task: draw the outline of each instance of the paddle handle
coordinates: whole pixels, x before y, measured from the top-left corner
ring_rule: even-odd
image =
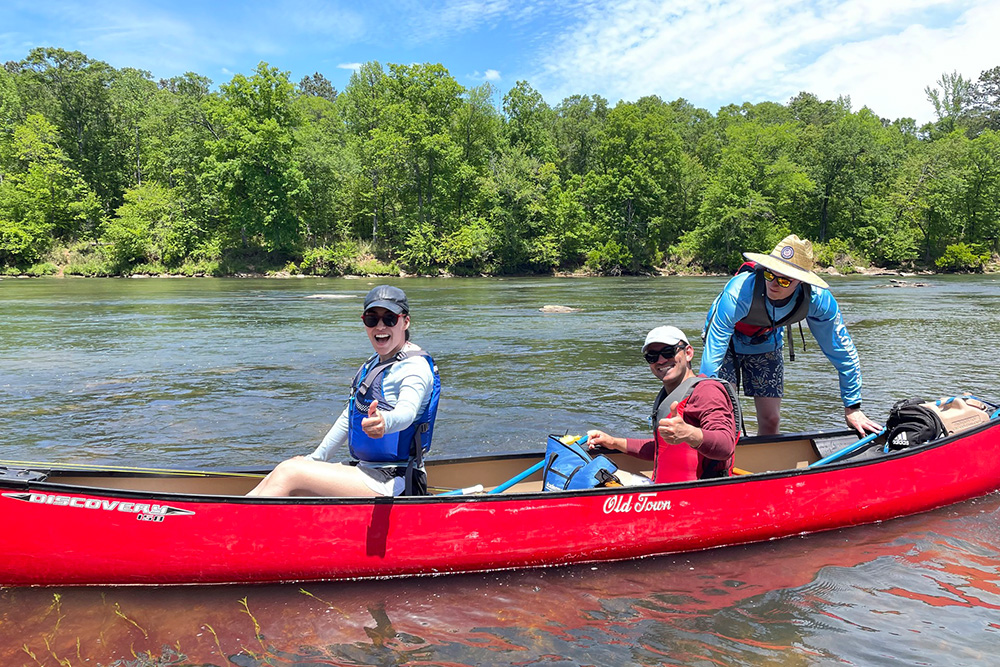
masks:
[[[501,493],[516,484],[538,471],[544,467],[545,461],[542,460],[516,476],[492,489],[486,493],[493,494]]]

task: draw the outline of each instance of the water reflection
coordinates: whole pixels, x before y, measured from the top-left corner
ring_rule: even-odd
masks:
[[[631,562],[480,575],[369,582],[264,586],[141,588],[5,589],[0,594],[0,664],[205,665],[511,665],[712,664],[807,665],[834,662],[849,664],[986,664],[993,652],[1000,623],[1000,541],[995,529],[1000,500],[996,495],[944,510],[874,526],[683,556]]]

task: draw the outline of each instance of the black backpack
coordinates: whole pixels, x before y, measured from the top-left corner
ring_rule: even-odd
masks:
[[[889,412],[885,427],[886,431],[886,445],[889,450],[897,450],[927,442],[943,436],[947,433],[943,423],[937,413],[929,408],[923,399],[905,399],[895,403]]]

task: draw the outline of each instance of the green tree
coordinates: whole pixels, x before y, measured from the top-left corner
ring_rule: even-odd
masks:
[[[953,70],[952,74],[943,73],[940,79],[936,82],[938,87],[926,86],[924,90],[928,100],[933,106],[938,119],[933,128],[935,134],[947,134],[960,127],[967,127],[971,124],[974,101],[974,83]]]
[[[490,162],[498,149],[502,124],[500,116],[493,104],[494,88],[490,83],[485,84],[465,91],[461,106],[455,112],[451,133],[460,153],[460,162],[454,174],[457,182],[453,213],[457,219],[463,221],[470,217],[472,202],[475,197],[479,182],[486,176]]]
[[[101,220],[100,206],[95,196],[78,173],[69,166],[69,160],[60,147],[56,128],[40,115],[32,114],[14,130],[9,160],[3,167],[5,174],[0,183],[0,264],[23,268],[40,259],[56,240],[65,240],[89,235]]]
[[[157,90],[149,72],[128,68],[118,71],[111,84],[111,108],[121,130],[115,134],[120,143],[118,149],[122,155],[128,157],[127,162],[133,166],[132,177],[128,182],[141,186],[143,170],[142,133],[144,121],[151,111],[151,101]]]
[[[420,64],[411,66],[391,65],[388,77],[388,89],[393,102],[390,106],[392,125],[404,141],[409,176],[402,183],[403,207],[398,239],[405,241],[411,228],[421,226],[427,236],[427,230],[445,232],[453,228],[449,223],[455,183],[454,177],[461,155],[461,147],[456,144],[451,133],[457,111],[462,105],[461,96],[465,91],[441,64]]]
[[[227,84],[220,86],[221,95],[210,102],[208,116],[211,124],[220,128],[219,137],[208,142],[209,156],[205,163],[209,177],[218,191],[232,239],[239,238],[242,247],[249,248],[258,244],[267,251],[287,252],[298,247],[301,238],[303,201],[308,197],[308,185],[294,156],[294,133],[301,121],[295,102],[295,90],[287,75],[261,61],[252,77],[237,75]]]
[[[974,244],[989,244],[994,252],[1000,252],[1000,131],[986,130],[970,142],[965,170],[966,195],[963,210],[966,222],[963,236],[965,241]]]
[[[142,185],[161,185],[170,189],[169,198],[173,219],[189,221],[185,246],[197,255],[197,262],[218,260],[224,244],[229,242],[230,228],[224,223],[228,210],[211,168],[215,163],[210,150],[222,137],[223,129],[218,120],[209,117],[209,110],[217,103],[218,93],[210,92],[212,81],[191,72],[161,81],[148,101],[148,109],[140,119]],[[169,268],[177,263],[164,252],[162,260]]]
[[[732,270],[738,266],[742,251],[770,248],[790,230],[792,221],[797,220],[815,186],[803,166],[794,160],[800,149],[800,129],[796,123],[764,125],[756,121],[732,124],[726,129],[727,144],[722,152],[719,168],[709,176],[699,214],[699,226],[684,235],[681,244],[673,250],[680,255],[692,255],[700,260],[705,268]]]
[[[973,106],[975,113],[983,128],[1000,132],[1000,66],[982,72],[973,90]]]
[[[129,177],[127,158],[119,149],[125,142],[115,135],[122,130],[116,118],[111,89],[118,73],[106,63],[92,60],[79,52],[53,48],[35,48],[19,65],[27,80],[28,105],[34,112],[43,114],[58,130],[60,145],[89,186],[97,195],[107,212],[119,205]]]
[[[0,142],[12,133],[14,125],[20,121],[22,116],[22,104],[14,76],[5,69],[0,67]]]
[[[815,220],[794,227],[821,242],[833,237],[856,240],[863,248],[877,242],[869,232],[866,238],[862,230],[871,227],[872,220],[869,214],[869,206],[888,186],[903,154],[902,135],[894,128],[886,128],[878,117],[865,107],[855,114],[841,106],[841,114],[835,121],[825,125],[819,133],[808,133],[811,140],[808,155],[811,163],[811,173],[817,187],[814,202]]]
[[[380,227],[385,224],[395,215],[398,199],[397,175],[405,168],[405,139],[387,122],[388,110],[391,100],[386,75],[380,63],[373,61],[363,65],[351,75],[349,83],[337,102],[343,103],[350,150],[354,153],[361,175],[356,181],[359,218],[369,227],[372,243],[378,243],[381,237]],[[357,232],[359,237],[368,236],[359,225]]]
[[[321,247],[350,238],[353,229],[351,223],[356,203],[352,196],[356,189],[352,185],[360,170],[354,155],[349,149],[341,105],[324,96],[312,95],[300,95],[296,101],[303,121],[295,133],[294,158],[308,182],[308,196],[302,200],[304,231],[306,246]]]
[[[675,240],[687,223],[684,216],[690,213],[683,188],[682,170],[687,163],[683,156],[683,144],[679,134],[674,130],[672,109],[658,98],[646,97],[634,103],[620,103],[610,111],[606,120],[599,149],[599,171],[591,172],[586,179],[586,188],[603,243],[610,239],[627,250],[631,261],[621,269],[632,273],[650,269],[658,260],[657,249]]]
[[[299,83],[299,88],[303,95],[319,97],[331,103],[335,102],[338,94],[336,89],[328,79],[317,71],[314,75],[303,77]]]
[[[116,211],[116,215],[105,224],[101,238],[106,245],[105,253],[120,272],[126,272],[133,266],[150,263],[173,267],[179,266],[192,250],[192,245],[198,238],[194,230],[194,223],[183,215],[175,199],[176,191],[155,183],[148,183],[126,191],[124,204]]]
[[[551,238],[547,233],[549,190],[559,182],[553,163],[540,163],[536,157],[527,154],[523,144],[519,144],[501,151],[493,162],[490,173],[483,183],[480,206],[488,226],[486,251],[495,272],[506,273],[551,269],[555,258],[550,246]]]
[[[559,162],[563,179],[573,175],[584,175],[595,167],[595,158],[600,142],[600,136],[608,114],[607,100],[598,95],[573,95],[563,100],[555,109],[555,136],[559,154]]]
[[[525,81],[518,81],[512,89],[503,97],[503,111],[506,117],[506,125],[509,146],[521,146],[524,153],[541,161],[555,163],[558,154],[555,147],[554,126],[555,114],[540,94]]]

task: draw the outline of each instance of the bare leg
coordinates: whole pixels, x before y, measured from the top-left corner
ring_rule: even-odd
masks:
[[[757,435],[766,435],[777,434],[779,431],[781,398],[755,396],[754,401],[756,410],[758,425]]]
[[[365,484],[362,472],[355,466],[351,466],[341,463],[332,463],[317,461],[303,457],[297,457],[282,462],[250,492],[247,496],[339,496],[372,497],[378,495]]]

